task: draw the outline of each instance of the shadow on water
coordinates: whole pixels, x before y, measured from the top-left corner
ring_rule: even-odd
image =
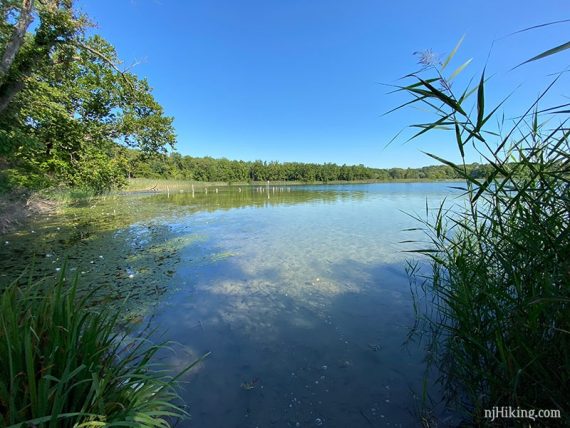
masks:
[[[235,260],[227,259],[215,269],[181,270],[176,274],[180,281],[191,275],[191,285],[170,296],[153,321],[168,330],[168,336],[186,347],[187,355],[179,354],[170,363],[178,367],[208,351],[213,352],[199,369],[189,375],[189,382],[181,392],[185,402],[189,403],[192,419],[180,426],[237,427],[276,426],[328,426],[332,427],[363,426],[418,426],[420,402],[414,399],[414,393],[421,393],[424,366],[421,352],[412,346],[403,346],[413,319],[406,273],[397,265],[378,264],[371,266],[348,260],[334,265],[333,270],[347,290],[331,294],[326,284],[313,278],[302,284],[302,295],[289,293],[287,287],[288,280],[276,270],[268,270],[252,278]]]

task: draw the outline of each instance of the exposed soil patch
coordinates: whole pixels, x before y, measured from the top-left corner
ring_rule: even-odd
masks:
[[[35,194],[15,193],[0,195],[0,234],[5,234],[23,225],[31,218],[40,215],[44,215],[52,213],[56,210],[57,206],[56,202],[44,198]]]

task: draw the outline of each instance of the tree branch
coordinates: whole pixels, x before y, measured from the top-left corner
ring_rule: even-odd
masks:
[[[0,81],[4,79],[14,61],[17,54],[24,40],[27,29],[32,21],[33,19],[33,13],[34,0],[22,0],[22,6],[17,24],[16,25],[12,37],[7,45],[0,61]]]
[[[116,72],[120,74],[124,81],[129,85],[133,92],[137,91],[136,90],[131,80],[127,78],[125,72],[118,68],[118,66],[110,59],[105,55],[99,51],[91,47],[80,41],[76,40],[70,43],[78,47],[86,50],[92,54],[98,57],[112,67]]]

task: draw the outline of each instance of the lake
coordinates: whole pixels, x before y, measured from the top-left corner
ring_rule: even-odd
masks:
[[[12,281],[30,261],[35,267],[24,277],[46,275],[78,276],[84,289],[100,286],[95,296],[97,303],[119,305],[129,296],[122,309],[135,330],[148,323],[163,333],[162,338],[178,342],[175,353],[163,354],[164,362],[178,369],[207,352],[212,353],[184,379],[181,392],[193,418],[178,425],[185,427],[311,427],[418,426],[425,356],[418,344],[404,345],[414,317],[410,286],[405,269],[410,250],[422,245],[400,243],[424,238],[421,231],[404,231],[421,225],[409,213],[425,217],[426,205],[436,208],[443,199],[460,195],[449,187],[455,183],[385,183],[358,185],[232,187],[177,193],[119,195],[80,203],[8,237],[0,246],[0,286]],[[436,400],[441,396],[431,383],[428,389]]]

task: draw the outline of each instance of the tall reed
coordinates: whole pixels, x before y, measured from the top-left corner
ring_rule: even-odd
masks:
[[[570,411],[570,163],[568,116],[570,103],[541,110],[539,104],[545,95],[554,90],[561,76],[556,76],[539,98],[509,126],[505,120],[499,118],[500,127],[489,126],[499,113],[501,104],[490,110],[486,104],[485,89],[488,82],[483,71],[476,86],[457,91],[450,81],[465,68],[465,63],[449,74],[447,68],[458,47],[443,62],[429,61],[421,72],[406,76],[412,83],[396,88],[412,96],[410,104],[421,103],[437,115],[433,122],[414,125],[419,130],[412,139],[435,129],[450,130],[463,162],[456,164],[428,152],[430,157],[452,167],[463,179],[466,204],[442,205],[432,217],[421,218],[430,244],[415,251],[428,257],[430,269],[414,267],[411,271],[412,284],[418,285],[416,305],[418,320],[414,332],[426,340],[430,364],[438,369],[448,403],[461,411],[470,424],[488,425],[484,410],[499,406],[527,409],[559,409],[563,419],[551,419],[534,422],[546,426],[569,423]],[[472,146],[490,167],[487,178],[473,178],[465,168],[465,147]],[[531,422],[505,419],[504,424]]]

